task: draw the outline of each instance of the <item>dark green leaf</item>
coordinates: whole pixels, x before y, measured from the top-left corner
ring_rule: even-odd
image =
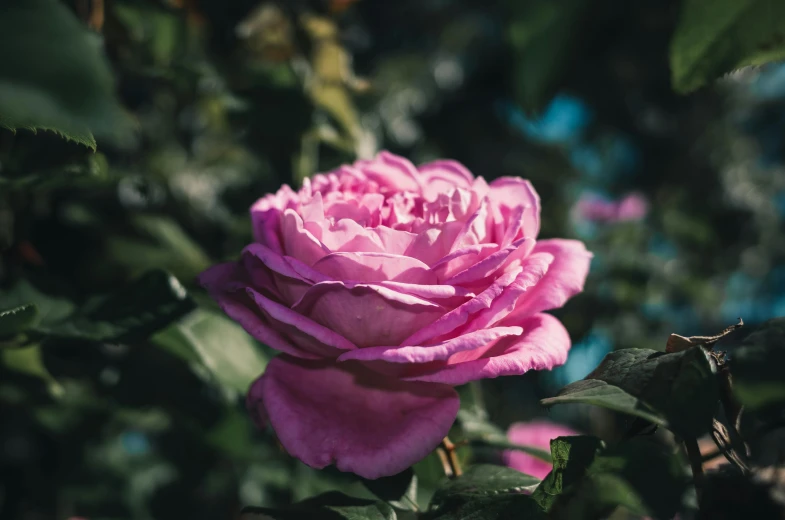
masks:
[[[264,372],[267,361],[252,337],[233,321],[220,314],[199,309],[182,320],[155,335],[152,341],[189,362],[195,362],[204,366],[215,379],[226,387],[244,394],[252,382]]]
[[[409,468],[398,474],[373,480],[361,479],[364,486],[376,496],[382,500],[387,501],[400,501],[405,495],[416,500],[416,477],[412,468]],[[414,486],[414,490],[412,492],[412,486]]]
[[[682,462],[672,450],[660,444],[645,439],[635,439],[602,451],[594,460],[581,480],[559,498],[553,512],[554,518],[577,519],[602,518],[618,506],[623,506],[635,514],[660,518],[672,518],[680,506],[689,481]]]
[[[351,497],[338,492],[328,492],[293,505],[284,509],[256,508],[246,508],[241,515],[242,520],[260,520],[264,519],[283,520],[299,520],[303,519],[324,520],[404,520],[408,517],[404,511],[401,515],[389,504]]]
[[[645,404],[620,388],[599,380],[587,379],[573,383],[562,389],[556,397],[545,399],[541,401],[544,406],[550,406],[558,404],[590,404],[639,417],[656,424],[667,426],[667,420]]]
[[[580,30],[584,22],[591,18],[586,16],[591,3],[586,0],[568,0],[557,3],[546,0],[538,0],[531,2],[514,2],[514,19],[509,23],[508,38],[515,52],[514,86],[518,103],[526,110],[532,112],[539,110],[558,87],[558,83],[573,58],[573,54],[580,44]]]
[[[5,306],[12,307],[28,305],[35,305],[37,312],[30,325],[33,330],[59,322],[74,312],[75,305],[66,299],[44,294],[26,280],[20,280],[7,291],[0,292],[0,302]]]
[[[530,490],[540,482],[537,478],[527,475],[507,467],[484,464],[471,466],[465,474],[457,478],[449,480],[435,492],[430,505],[431,510],[451,510],[462,504],[493,496],[522,494]]]
[[[543,510],[548,511],[552,508],[558,497],[566,489],[581,479],[603,445],[601,441],[595,437],[589,436],[571,436],[569,437],[560,437],[551,441],[551,453],[553,460],[553,469],[533,493],[532,497],[540,506]]]
[[[51,394],[55,396],[63,395],[63,388],[51,374],[43,363],[40,346],[35,345],[19,348],[13,348],[0,350],[0,360],[6,368],[19,373],[42,380],[47,386]]]
[[[583,380],[569,385],[560,391],[556,398],[543,400],[544,406],[572,402],[580,402],[598,405],[638,416],[658,424],[665,424],[682,436],[698,437],[710,429],[719,397],[715,365],[704,348],[696,347],[680,352],[669,354],[646,349],[625,349],[609,353],[598,367]]]
[[[114,93],[112,73],[102,53],[100,38],[89,32],[59,0],[6,0],[0,11],[0,89],[0,126],[12,129],[49,130],[94,149],[96,145],[93,135],[122,142],[129,138],[131,126],[129,117],[125,114]]]
[[[132,341],[145,338],[183,316],[195,308],[195,304],[178,280],[164,271],[151,271],[123,289],[111,295],[94,299],[73,314],[53,322],[43,323],[36,328],[37,332],[47,337],[81,339],[104,342],[113,341]]]
[[[545,520],[547,516],[533,499],[528,495],[516,494],[518,495],[503,495],[491,497],[484,497],[460,504],[453,508],[446,508],[426,513],[423,517],[426,520],[517,520],[521,519],[530,520]]]
[[[673,87],[679,92],[689,92],[726,73],[743,66],[758,65],[785,59],[785,2],[774,0],[686,0],[683,4],[679,21],[671,42],[670,58]]]
[[[5,310],[0,310],[0,339],[12,337],[23,332],[33,324],[37,317],[38,312],[35,304],[27,304],[18,306]]]
[[[169,217],[145,215],[135,215],[130,221],[137,234],[145,238],[140,238],[117,234],[108,238],[106,254],[118,264],[127,266],[132,272],[137,273],[156,268],[162,268],[185,280],[193,279],[210,265],[210,260],[199,244],[188,235],[177,221]]]
[[[785,334],[785,318],[777,318],[764,323],[760,329],[748,336],[743,343],[733,354],[731,361],[731,371],[733,375],[734,391],[741,404],[758,409],[785,402]]]
[[[671,518],[679,508],[688,483],[683,463],[673,451],[664,446],[648,440],[636,439],[603,449],[600,440],[589,436],[559,438],[551,442],[555,467],[534,493],[533,498],[550,513],[550,517],[559,519],[582,520],[605,518],[618,506],[623,506],[633,513],[661,518]]]

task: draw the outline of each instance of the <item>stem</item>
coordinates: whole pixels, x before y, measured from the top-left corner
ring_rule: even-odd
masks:
[[[687,438],[683,441],[693,474],[693,480],[696,490],[699,507],[702,499],[702,491],[704,478],[701,453],[696,438],[692,437],[693,438]]]
[[[451,478],[454,478],[462,475],[462,471],[456,451],[458,445],[452,443],[448,437],[445,437],[439,446],[438,451],[444,467],[446,475]]]
[[[421,511],[417,503],[416,503],[408,494],[403,496],[403,500],[404,500],[409,503],[410,506],[413,511],[417,512]]]

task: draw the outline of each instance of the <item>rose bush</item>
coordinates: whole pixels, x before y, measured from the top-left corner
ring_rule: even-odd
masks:
[[[528,180],[506,177],[487,183],[454,161],[438,161],[416,167],[404,158],[383,152],[375,158],[306,179],[299,193],[284,185],[277,193],[265,196],[250,209],[256,241],[244,249],[240,261],[213,266],[199,280],[225,311],[258,340],[281,352],[251,388],[246,402],[258,425],[270,424],[289,453],[317,469],[334,463],[341,470],[372,478],[395,474],[426,456],[445,437],[459,410],[459,399],[453,387],[475,380],[550,368],[565,362],[571,341],[561,322],[542,311],[560,307],[583,287],[591,256],[580,242],[569,240],[538,240],[540,205],[539,197]]]

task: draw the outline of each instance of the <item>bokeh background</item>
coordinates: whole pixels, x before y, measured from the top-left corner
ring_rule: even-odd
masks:
[[[575,342],[567,364],[551,372],[490,381],[463,390],[465,406],[499,425],[546,416],[585,432],[613,437],[623,430],[625,419],[578,406],[543,410],[538,401],[586,375],[612,349],[631,347],[663,349],[669,334],[714,334],[742,317],[749,326],[785,313],[785,65],[743,69],[689,95],[677,94],[671,86],[668,45],[679,15],[678,2],[657,0],[548,3],[476,0],[92,0],[62,0],[69,12],[102,36],[120,100],[137,127],[131,140],[99,139],[97,152],[50,132],[0,130],[0,302],[22,294],[79,304],[94,295],[113,292],[153,267],[169,270],[191,293],[199,308],[148,338],[111,342],[58,339],[27,349],[0,349],[0,518],[201,519],[234,518],[243,505],[278,506],[332,489],[368,494],[352,476],[307,468],[281,451],[271,433],[255,430],[243,409],[243,391],[273,353],[226,319],[195,285],[195,276],[212,263],[232,259],[251,238],[248,208],[258,198],[285,183],[297,185],[303,177],[387,148],[418,163],[442,157],[456,159],[487,179],[514,174],[531,180],[543,199],[542,236],[580,238],[595,255],[585,292],[557,312]],[[423,501],[444,473],[434,457],[416,466]],[[462,457],[495,456],[463,449]]]

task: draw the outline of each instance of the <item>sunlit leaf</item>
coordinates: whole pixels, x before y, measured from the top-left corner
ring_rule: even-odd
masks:
[[[14,336],[24,331],[32,325],[36,318],[38,313],[37,309],[34,304],[25,304],[4,310],[0,310],[0,338],[5,338]]]
[[[200,309],[153,337],[153,342],[190,362],[197,362],[205,367],[219,383],[240,393],[245,393],[253,381],[263,373],[267,361],[252,337],[233,321],[215,312]]]
[[[0,11],[0,83],[0,126],[11,129],[50,130],[93,149],[97,146],[93,135],[121,143],[128,140],[131,130],[130,120],[119,104],[114,92],[112,73],[102,53],[100,38],[81,24],[62,2],[55,0],[6,0]]]
[[[785,3],[777,0],[686,0],[683,4],[679,21],[671,42],[670,58],[673,87],[680,92],[690,92],[726,73],[741,67],[785,59]]]

